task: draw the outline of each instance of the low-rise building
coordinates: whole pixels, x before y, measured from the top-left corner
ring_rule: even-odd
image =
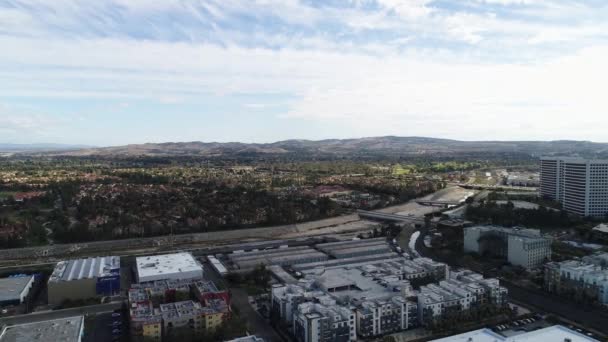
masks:
[[[464,229],[464,242],[463,246],[465,252],[474,252],[479,254],[490,253],[494,255],[505,257],[512,265],[521,266],[527,269],[532,269],[540,267],[546,261],[550,260],[551,256],[551,239],[542,236],[540,230],[520,228],[509,228],[494,226],[476,226]]]
[[[608,254],[603,254],[581,260],[571,260],[560,262],[552,262],[545,265],[544,282],[545,289],[550,292],[574,297],[583,300],[593,301],[604,305],[608,305],[608,268],[602,265],[603,257],[608,258]]]
[[[254,335],[250,335],[248,336],[241,337],[231,340],[225,342],[264,342],[264,339],[258,337]]]
[[[356,336],[355,317],[354,312],[346,307],[336,305],[335,301],[326,300],[324,304],[311,302],[300,304],[296,309],[293,322],[293,328],[296,341],[301,342],[341,342],[356,341]]]
[[[592,235],[595,240],[603,242],[608,242],[608,224],[603,223],[598,225],[592,229]]]
[[[438,320],[443,318],[451,313],[464,311],[476,308],[482,305],[492,305],[499,308],[507,305],[507,298],[508,290],[500,285],[497,279],[490,278],[486,279],[481,275],[468,270],[452,272],[449,279],[442,281],[437,284],[431,284],[421,287],[418,297],[418,301],[419,319],[422,324],[428,324],[434,320]]]
[[[137,281],[139,283],[170,279],[174,280],[187,279],[203,279],[203,266],[189,253],[177,253],[171,254],[137,257],[136,260],[136,269]]]
[[[3,278],[0,279],[0,306],[18,305],[24,303],[30,291],[33,286],[35,278],[32,274],[27,276],[22,276]]]
[[[506,337],[495,332],[489,329],[482,329],[434,340],[431,342],[534,342],[539,341],[574,342],[600,342],[595,339],[562,326],[557,325],[529,332],[525,332],[512,336]]]
[[[0,333],[0,342],[46,342],[51,341],[74,342],[78,342],[82,341],[84,325],[84,316],[73,317],[51,320],[8,326],[3,329]]]
[[[120,258],[116,256],[108,256],[106,257],[100,257],[62,261],[57,264],[48,282],[48,300],[49,304],[60,304],[66,300],[80,300],[93,298],[101,296],[107,296],[116,294],[120,292]]]
[[[221,291],[210,281],[189,279],[191,280],[164,280],[146,283],[136,284],[129,290],[130,320],[131,335],[145,337],[152,340],[160,341],[164,337],[171,334],[175,329],[185,328],[190,329],[195,333],[214,331],[224,323],[230,316],[230,295],[225,291]]]

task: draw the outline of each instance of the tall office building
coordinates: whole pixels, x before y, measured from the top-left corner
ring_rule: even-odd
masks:
[[[569,212],[584,216],[602,217],[608,214],[608,160],[589,160],[578,158],[548,157],[542,157],[540,163],[541,172],[540,187],[540,195],[561,202],[563,209]]]

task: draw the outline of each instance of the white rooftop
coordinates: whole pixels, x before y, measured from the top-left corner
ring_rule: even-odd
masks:
[[[597,340],[562,326],[557,325],[509,337],[505,337],[496,333],[489,329],[482,329],[461,334],[435,340],[432,341],[437,342],[457,342],[461,341],[470,342],[521,342],[552,341],[561,342],[567,339],[572,342],[600,342]]]
[[[177,253],[171,254],[139,257],[136,258],[138,281],[144,282],[167,279],[185,279],[202,278],[203,274],[203,269],[200,263],[189,253]]]
[[[598,231],[604,233],[608,233],[608,224],[606,224],[602,223],[592,229],[595,231]]]
[[[81,341],[84,322],[84,316],[74,317],[23,324],[6,327],[0,334],[0,342],[21,342],[50,341],[77,342]]]

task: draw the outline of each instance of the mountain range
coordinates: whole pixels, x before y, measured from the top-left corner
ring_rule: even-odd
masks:
[[[372,155],[434,155],[496,153],[513,153],[534,156],[554,154],[596,156],[608,155],[608,143],[563,140],[555,141],[466,141],[421,137],[407,137],[386,136],[352,139],[302,140],[288,140],[271,143],[209,142],[173,142],[136,144],[108,147],[92,147],[53,145],[29,145],[18,150],[13,145],[13,151],[23,154],[80,156],[200,156],[208,157],[238,155],[281,155],[288,154],[333,155],[345,156],[361,154]],[[0,144],[0,151],[5,146],[11,145]]]

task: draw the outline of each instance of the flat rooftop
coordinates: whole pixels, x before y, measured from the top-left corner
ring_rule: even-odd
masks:
[[[115,275],[120,270],[120,257],[116,256],[108,256],[104,257],[100,257],[62,261],[58,263],[49,279],[49,282],[54,282],[69,281],[83,279],[97,278]]]
[[[24,277],[2,278],[0,280],[0,302],[9,301],[19,300],[20,296],[23,291],[33,279],[31,279],[35,276],[28,276]]]
[[[24,324],[11,326],[6,327],[0,334],[0,342],[23,342],[42,341],[46,342],[50,341],[73,342],[80,341],[83,329],[84,321],[83,315],[74,317],[52,320]]]
[[[457,342],[461,341],[468,342],[527,342],[550,341],[562,342],[568,340],[572,342],[600,342],[597,340],[562,326],[557,325],[509,337],[505,337],[496,333],[489,329],[482,329],[469,332],[444,338],[435,340],[432,341],[437,342]]]
[[[176,253],[174,254],[170,254],[138,257],[136,258],[137,272],[140,279],[143,279],[156,276],[192,272],[202,272],[202,267],[198,261],[189,253]]]

